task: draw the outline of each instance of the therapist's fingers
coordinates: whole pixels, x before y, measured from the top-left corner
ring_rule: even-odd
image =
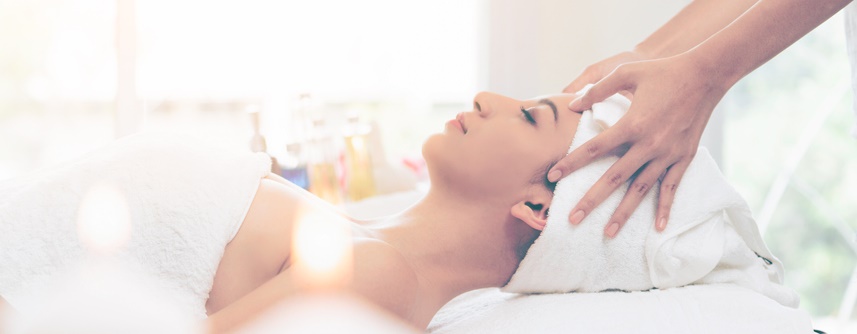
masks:
[[[626,51],[617,54],[593,64],[587,66],[579,76],[563,89],[563,93],[575,93],[581,90],[588,84],[593,84],[599,81],[622,64],[644,60],[652,58],[642,53],[637,51]]]
[[[665,175],[661,183],[655,227],[659,231],[664,231],[669,220],[670,211],[675,197],[676,191],[683,176],[694,156],[692,155],[686,157],[682,160],[671,166]]]
[[[599,81],[594,85],[584,94],[571,102],[568,107],[571,111],[580,112],[591,108],[592,104],[600,102],[617,93],[624,90],[633,91],[634,84],[633,81],[633,71],[632,64],[625,64],[618,67],[611,73]]]
[[[634,179],[616,210],[614,212],[609,222],[605,227],[604,234],[611,238],[615,237],[623,227],[642,201],[652,188],[657,186],[659,178],[670,164],[664,159],[652,161],[643,166]]]
[[[643,155],[637,152],[630,151],[612,165],[587,192],[570,212],[569,219],[571,224],[578,224],[599,205],[612,193],[629,179],[647,162],[647,158]]]
[[[584,88],[588,84],[593,84],[597,82],[603,78],[605,74],[602,72],[600,64],[592,64],[594,65],[587,66],[581,74],[562,90],[563,93],[575,93],[579,91]]]
[[[607,129],[571,152],[555,164],[548,173],[548,180],[551,182],[556,182],[565,176],[582,167],[590,163],[598,158],[624,144],[628,142],[628,135],[614,126]]]

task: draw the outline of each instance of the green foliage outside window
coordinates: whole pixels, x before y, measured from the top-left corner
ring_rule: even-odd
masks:
[[[827,112],[824,108],[825,101],[831,100],[832,110],[802,156],[777,205],[764,236],[773,253],[784,262],[786,269],[786,283],[801,295],[801,307],[816,317],[838,316],[844,293],[857,263],[857,250],[849,246],[849,240],[857,246],[857,150],[857,140],[849,134],[856,121],[851,103],[850,74],[842,19],[840,15],[830,20],[736,85],[724,100],[721,112],[727,112],[724,136],[724,172],[747,200],[757,217],[762,213],[765,201],[778,175],[794,156],[801,137],[814,118]]]

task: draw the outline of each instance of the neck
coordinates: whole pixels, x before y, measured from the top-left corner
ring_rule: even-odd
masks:
[[[423,200],[404,212],[375,225],[382,239],[393,246],[408,260],[420,279],[423,287],[429,290],[439,307],[459,294],[471,290],[488,287],[498,287],[505,284],[517,268],[519,261],[518,250],[522,234],[535,237],[535,233],[522,232],[521,228],[530,229],[526,225],[518,221],[509,214],[510,203],[480,199],[476,201],[458,197],[440,190],[432,189]]]

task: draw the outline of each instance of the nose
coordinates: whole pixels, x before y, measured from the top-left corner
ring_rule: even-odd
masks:
[[[491,113],[493,107],[491,103],[492,97],[495,94],[488,92],[478,92],[474,98],[473,103],[473,108],[476,113],[481,116],[484,117]]]
[[[495,113],[501,112],[501,110],[513,110],[508,107],[516,104],[520,104],[520,101],[498,94],[489,92],[479,92],[474,98],[474,110],[482,117],[487,117]]]

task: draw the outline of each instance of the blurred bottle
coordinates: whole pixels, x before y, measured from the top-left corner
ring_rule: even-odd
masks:
[[[338,170],[339,160],[339,148],[337,145],[336,139],[329,130],[324,119],[316,119],[312,122],[312,126],[309,143],[307,147],[309,183],[309,191],[323,199],[333,204],[339,204],[342,200],[342,193],[339,181],[340,174]]]
[[[304,189],[309,190],[309,181],[308,171],[305,159],[302,159],[303,154],[302,145],[301,143],[289,143],[286,147],[286,154],[279,161],[280,171],[279,175],[296,185]]]
[[[259,152],[268,154],[271,159],[271,172],[278,174],[281,174],[280,166],[276,158],[267,152],[267,145],[265,137],[261,134],[260,127],[260,111],[256,106],[252,105],[247,107],[246,112],[250,115],[253,134],[250,140],[250,148],[252,152]]]
[[[307,93],[299,94],[294,108],[290,110],[285,127],[286,138],[285,139],[285,151],[279,160],[281,170],[280,175],[287,180],[304,189],[309,190],[310,186],[310,182],[308,168],[308,147],[310,139],[312,103],[312,99],[311,95]]]
[[[246,112],[250,117],[251,121],[251,125],[253,132],[250,142],[250,147],[252,152],[267,152],[267,146],[266,141],[260,130],[260,113],[258,108],[251,105],[246,108]]]
[[[368,135],[370,131],[370,125],[359,122],[359,117],[352,116],[347,119],[344,141],[345,149],[345,165],[346,195],[349,201],[358,201],[372,196],[376,194],[376,190],[373,173],[374,171],[368,147]]]
[[[296,107],[292,110],[289,122],[289,129],[290,143],[300,143],[303,145],[307,143],[312,139],[313,101],[312,95],[308,93],[303,93],[298,96],[296,103]]]

